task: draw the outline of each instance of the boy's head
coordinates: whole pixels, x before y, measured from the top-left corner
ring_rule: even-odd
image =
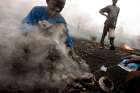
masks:
[[[118,0],[112,0],[114,6],[115,4],[116,6],[116,4]]]
[[[64,7],[66,0],[46,0],[46,1],[48,5],[48,10],[49,16],[52,16],[50,17],[58,15],[62,10]]]

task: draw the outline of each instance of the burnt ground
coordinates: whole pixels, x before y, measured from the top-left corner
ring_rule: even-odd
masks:
[[[75,46],[74,48],[77,55],[78,55],[88,63],[90,67],[91,72],[95,75],[97,79],[101,77],[102,76],[107,76],[114,81],[116,89],[117,89],[117,87],[123,84],[128,73],[123,70],[116,65],[120,62],[120,60],[121,58],[129,54],[128,51],[118,48],[114,51],[112,51],[108,49],[103,49],[99,48],[99,44],[94,41],[95,40],[91,41],[80,39],[74,39]],[[35,86],[31,86],[31,88],[25,85],[21,86],[19,86],[16,82],[14,83],[9,83],[12,85],[8,85],[2,86],[0,85],[0,93],[59,93],[60,90],[56,88],[48,87],[45,86],[45,82],[43,85],[38,82],[35,81]],[[102,65],[106,65],[108,67],[108,71],[106,72],[102,72],[99,70]],[[118,93],[122,93],[121,92],[117,92]],[[112,93],[117,93],[116,92],[114,92]],[[40,65],[39,68],[40,70]],[[2,82],[1,80],[0,84],[1,82]]]
[[[120,48],[116,48],[116,50],[115,51],[107,49],[103,49],[99,47],[99,44],[94,41],[95,40],[91,41],[90,41],[82,39],[74,39],[74,42],[75,48],[74,48],[77,55],[78,55],[88,63],[90,67],[91,72],[95,74],[98,77],[105,75],[109,77],[113,80],[116,85],[117,86],[118,86],[124,83],[126,77],[128,73],[116,65],[120,62],[120,60],[121,58],[129,54],[128,51]],[[108,67],[108,71],[106,72],[102,72],[99,70],[102,65],[106,65]]]

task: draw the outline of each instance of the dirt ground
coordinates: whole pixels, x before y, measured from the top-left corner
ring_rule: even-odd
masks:
[[[123,84],[128,73],[116,65],[120,62],[120,60],[121,58],[129,54],[128,51],[124,50],[125,49],[116,48],[115,52],[108,49],[103,49],[99,48],[99,44],[94,41],[95,40],[91,41],[80,39],[74,39],[74,47],[76,54],[80,56],[80,57],[86,61],[90,68],[91,72],[95,75],[97,79],[101,77],[102,76],[107,76],[113,81],[116,88],[117,90],[117,87]],[[20,86],[15,82],[13,83],[11,82],[4,86],[0,86],[0,93],[62,93],[57,91],[61,91],[57,88],[51,87],[47,87],[46,88],[45,83],[39,83],[35,81],[35,85],[30,86],[32,87],[24,86]],[[46,68],[46,67],[42,65],[40,66],[41,65],[37,66],[37,67],[35,71],[39,71],[39,76],[41,71],[42,72],[47,69]],[[104,72],[100,71],[100,67],[103,65],[106,65],[108,68],[107,72]],[[20,80],[23,81],[22,78],[24,79],[23,77],[21,78],[20,76]],[[45,69],[40,68],[42,67],[41,66],[45,67]],[[50,62],[49,64],[53,62],[52,61],[48,61]],[[29,77],[29,81],[31,79],[33,79]],[[54,57],[53,56],[51,57],[47,57],[50,58]],[[19,66],[20,68],[20,65],[17,65],[17,67]],[[15,78],[12,80],[15,80],[16,82]],[[97,92],[95,93],[99,93],[101,92]],[[118,92],[117,93],[121,93],[122,92]],[[34,72],[37,73],[38,75],[38,72]],[[2,82],[1,80],[0,84]],[[94,93],[92,92],[91,92],[89,93]],[[116,92],[114,92],[112,93],[116,93]],[[40,77],[39,80],[40,82]],[[53,59],[49,59],[51,60]],[[48,66],[50,65],[46,65]],[[28,82],[27,83],[28,85]]]
[[[99,48],[99,44],[93,41],[90,41],[82,39],[74,39],[75,50],[77,55],[78,55],[88,63],[90,67],[91,72],[97,76],[98,77],[105,75],[109,76],[114,82],[116,86],[119,86],[124,83],[126,77],[128,73],[116,65],[120,62],[120,60],[121,58],[129,54],[128,51],[123,49],[118,48],[117,47],[115,51],[111,51],[113,50]],[[100,68],[102,65],[106,65],[108,67],[108,71],[106,72],[102,72],[101,73]]]

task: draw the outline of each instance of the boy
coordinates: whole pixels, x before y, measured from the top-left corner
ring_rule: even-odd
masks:
[[[50,24],[57,24],[61,23],[65,25],[66,34],[67,36],[66,43],[67,47],[71,48],[73,47],[73,43],[72,39],[69,34],[68,32],[67,25],[64,18],[62,17],[60,13],[64,7],[66,0],[46,0],[46,2],[48,5],[48,7],[44,6],[35,6],[25,18],[23,21],[23,23],[25,23],[29,25],[35,26],[39,26],[41,24],[38,24],[42,21],[44,22],[45,20],[48,25],[48,28]]]
[[[119,13],[120,9],[117,5],[116,7],[116,4],[118,0],[112,0],[113,4],[105,7],[103,8],[99,11],[100,13],[101,14],[107,18],[104,24],[104,27],[102,37],[100,42],[102,47],[104,47],[104,40],[107,34],[108,31],[110,42],[110,46],[111,44],[110,49],[111,50],[115,50],[114,42],[115,36],[114,35],[114,31],[116,27],[117,20]]]
[[[50,26],[52,26],[56,24],[56,25],[59,24],[64,24],[65,26],[66,38],[66,46],[71,49],[69,50],[68,54],[70,56],[71,56],[74,61],[80,62],[80,63],[84,69],[87,69],[85,70],[89,71],[89,67],[88,66],[85,62],[85,61],[81,59],[78,55],[75,54],[73,47],[73,43],[72,39],[69,34],[68,32],[67,25],[64,18],[60,15],[60,13],[64,7],[66,0],[46,0],[46,1],[48,5],[48,7],[44,6],[38,6],[34,7],[23,21],[23,23],[35,26],[37,25],[38,27],[42,29],[43,28],[50,28]]]

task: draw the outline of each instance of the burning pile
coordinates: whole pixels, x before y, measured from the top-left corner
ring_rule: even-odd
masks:
[[[125,43],[121,45],[121,49],[122,48],[129,51],[133,51],[134,49],[130,47],[130,46]]]
[[[34,31],[34,32],[31,31],[24,35],[20,33],[16,33],[12,34],[3,33],[1,34],[0,47],[0,60],[1,58],[0,65],[0,92],[15,93],[20,93],[18,92],[27,93],[58,93],[64,89],[68,83],[72,81],[73,78],[77,78],[81,76],[84,72],[85,74],[87,72],[81,68],[79,64],[71,59],[67,54],[68,53],[64,50],[67,50],[65,46],[63,44],[65,43],[59,41],[59,38],[56,38],[49,36],[47,38],[45,34],[38,31]],[[56,32],[60,32],[58,28]]]

